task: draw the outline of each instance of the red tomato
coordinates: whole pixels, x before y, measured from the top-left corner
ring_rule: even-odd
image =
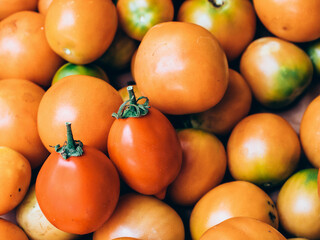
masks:
[[[41,210],[50,223],[59,229],[66,232],[77,234],[86,234],[97,230],[110,217],[116,206],[119,197],[120,187],[119,177],[116,169],[108,157],[100,151],[94,148],[87,146],[83,146],[82,142],[73,140],[70,123],[67,123],[67,142],[65,146],[56,145],[57,152],[52,153],[42,166],[37,177],[35,186],[36,192],[36,197]]]
[[[167,187],[177,176],[181,168],[182,156],[182,151],[180,143],[175,130],[168,119],[159,111],[153,107],[149,108],[147,100],[143,105],[137,103],[131,86],[128,87],[130,99],[121,106],[115,120],[111,126],[108,138],[108,152],[111,159],[115,164],[125,182],[133,189],[140,193],[148,195],[155,195],[160,198],[164,198]]]

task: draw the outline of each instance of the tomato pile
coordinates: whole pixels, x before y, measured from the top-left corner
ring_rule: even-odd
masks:
[[[320,240],[320,230],[320,0],[63,0],[0,0],[0,239],[21,240],[141,240],[291,239]]]

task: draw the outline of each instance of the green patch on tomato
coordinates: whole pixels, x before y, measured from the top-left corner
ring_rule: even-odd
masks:
[[[305,180],[304,184],[307,185],[312,184],[316,184],[317,186],[318,169],[314,168],[310,169],[304,169],[298,172],[297,174],[299,174],[305,178]]]
[[[319,75],[320,75],[320,39],[317,40],[311,43],[307,49],[307,53],[311,60],[313,64],[315,71],[316,74]]]

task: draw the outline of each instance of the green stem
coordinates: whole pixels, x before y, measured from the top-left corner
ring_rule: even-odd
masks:
[[[72,131],[71,128],[71,124],[70,122],[66,122],[67,134],[67,147],[70,149],[76,149],[75,143],[73,137]]]

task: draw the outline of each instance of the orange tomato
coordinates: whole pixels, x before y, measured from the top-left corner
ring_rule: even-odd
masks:
[[[17,205],[21,203],[29,187],[30,182],[31,178],[31,167],[29,162],[24,156],[10,148],[0,146],[0,183],[1,187],[0,192],[1,197],[0,200],[0,215],[5,214],[14,209]]]
[[[37,7],[38,0],[0,0],[0,21],[8,16],[17,12],[26,10],[35,11]]]
[[[28,238],[27,236],[21,228],[14,224],[6,220],[0,218],[0,239],[20,240],[28,240]]]
[[[216,105],[222,98],[227,88],[228,82],[228,63],[224,52],[217,40],[209,31],[199,25],[183,22],[164,22],[156,25],[149,30],[141,42],[137,51],[134,63],[134,78],[139,89],[143,95],[149,98],[151,106],[155,107],[164,113],[181,115],[191,113],[202,112]]]
[[[11,15],[0,22],[0,79],[11,78],[23,78],[34,82],[43,87],[48,87],[54,74],[59,67],[63,64],[63,60],[51,49],[47,42],[44,30],[45,17],[37,12],[23,11]]]
[[[293,173],[296,168],[300,158],[301,149],[299,139],[295,131],[287,121],[278,115],[271,113],[258,113],[246,117],[237,124],[231,133],[227,145],[228,163],[228,167],[231,174],[235,179],[249,181],[259,185],[262,185],[267,187],[276,185],[282,182]]]
[[[259,187],[249,182],[243,181],[234,181],[221,184],[211,190],[207,193],[197,202],[192,211],[190,218],[190,230],[192,239],[197,240],[201,237],[204,232],[210,228],[229,218],[242,216],[245,217],[251,217],[262,221],[270,225],[275,228],[278,228],[279,221],[276,207],[270,197]]]
[[[46,15],[49,7],[51,4],[53,0],[38,0],[38,9],[39,13],[44,14],[42,15]]]
[[[44,95],[40,103],[38,113],[38,129],[40,137],[46,148],[51,152],[55,151],[51,146],[58,144],[62,145],[65,140],[65,122],[72,122],[74,127],[74,133],[75,139],[81,139],[84,144],[97,148],[106,153],[107,151],[107,140],[109,131],[114,119],[111,114],[117,111],[122,102],[120,95],[111,85],[103,80],[94,77],[82,75],[71,75],[62,79],[50,87]]]
[[[316,0],[310,0],[306,1],[302,0],[253,0],[254,7],[257,14],[259,18],[266,28],[275,35],[279,37],[290,41],[297,42],[305,42],[309,41],[314,40],[320,37],[320,1]]]
[[[225,148],[219,139],[212,134],[199,129],[184,129],[177,132],[182,148],[183,156],[181,169],[177,177],[168,189],[168,194],[170,198],[174,203],[182,205],[190,205],[194,204],[206,193],[221,182],[225,174],[227,163],[227,158]]]
[[[0,128],[0,146],[7,146],[17,151],[26,157],[30,163],[32,168],[35,168],[41,165],[45,160],[48,155],[48,152],[41,142],[37,126],[37,114],[39,105],[44,93],[44,90],[32,82],[27,80],[19,79],[7,79],[5,80],[0,80],[0,117],[1,121]]]
[[[94,0],[90,1],[84,0],[54,0],[50,6],[46,15],[45,27],[45,31],[48,42],[51,47],[56,53],[69,62],[77,64],[86,64],[92,62],[97,59],[107,50],[115,35],[117,27],[117,15],[116,8],[111,0]]]

